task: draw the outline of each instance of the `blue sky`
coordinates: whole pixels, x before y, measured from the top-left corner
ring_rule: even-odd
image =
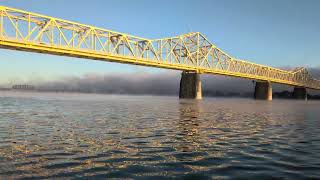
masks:
[[[320,1],[316,0],[209,0],[115,0],[92,0],[88,1],[80,0],[0,0],[0,5],[7,6],[91,25],[148,38],[158,38],[172,36],[193,31],[200,31],[212,42],[232,56],[258,63],[277,67],[288,66],[320,67],[320,55]],[[0,50],[0,84],[13,83],[29,80],[35,81],[40,80],[56,79],[65,76],[74,75],[79,76],[89,73],[132,72],[157,72],[166,70],[118,64],[56,56],[4,50]]]

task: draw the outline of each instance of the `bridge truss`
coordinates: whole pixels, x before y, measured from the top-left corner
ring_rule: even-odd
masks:
[[[192,71],[200,73],[217,74],[251,79],[255,80],[272,82],[315,89],[320,89],[320,81],[313,79],[305,68],[300,68],[290,71],[257,64],[242,60],[235,59],[208,41],[207,38],[198,32],[194,32],[174,37],[159,39],[147,39],[78,23],[20,10],[2,6],[0,6],[0,48],[34,52],[98,60],[157,67],[187,71]]]

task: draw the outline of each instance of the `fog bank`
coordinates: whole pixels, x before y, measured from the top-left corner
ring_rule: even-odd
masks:
[[[126,73],[88,74],[79,77],[75,76],[62,77],[56,80],[37,82],[26,82],[29,84],[35,85],[36,89],[40,91],[72,92],[97,93],[120,94],[140,94],[163,95],[178,95],[181,73],[178,71],[165,71],[167,72],[155,73]],[[203,74],[201,76],[204,96],[251,96],[254,89],[254,84],[252,80],[216,75],[211,75]],[[273,84],[273,92],[286,91],[292,91],[293,87],[277,84]],[[309,70],[313,77],[320,78],[320,68],[313,68]]]

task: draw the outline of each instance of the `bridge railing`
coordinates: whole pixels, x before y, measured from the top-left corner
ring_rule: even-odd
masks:
[[[233,58],[212,44],[199,32],[190,33],[174,37],[151,40],[126,34],[82,24],[33,13],[11,8],[0,6],[0,46],[3,48],[8,48],[20,50],[27,50],[61,55],[66,54],[71,56],[75,54],[94,59],[112,59],[115,61],[123,63],[131,63],[183,70],[192,71],[196,71],[200,73],[210,73],[234,76],[274,82],[320,89],[320,82],[311,78],[306,70],[292,71],[288,71],[261,65]]]

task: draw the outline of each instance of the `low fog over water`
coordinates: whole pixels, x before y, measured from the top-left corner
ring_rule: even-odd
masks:
[[[115,73],[97,74],[93,73],[80,76],[74,76],[62,77],[56,80],[36,82],[28,81],[23,83],[35,85],[37,90],[42,91],[74,92],[97,93],[129,94],[141,94],[164,95],[177,95],[179,92],[180,77],[181,72],[177,71],[167,71],[155,73],[148,72],[126,73]],[[254,88],[254,84],[252,80],[224,76],[203,74],[201,76],[204,96],[250,96],[252,93]],[[292,91],[293,87],[277,84],[273,84],[273,88],[274,92],[287,91]],[[320,78],[320,68],[314,68],[309,70],[313,77]],[[313,94],[315,92],[309,91]]]

